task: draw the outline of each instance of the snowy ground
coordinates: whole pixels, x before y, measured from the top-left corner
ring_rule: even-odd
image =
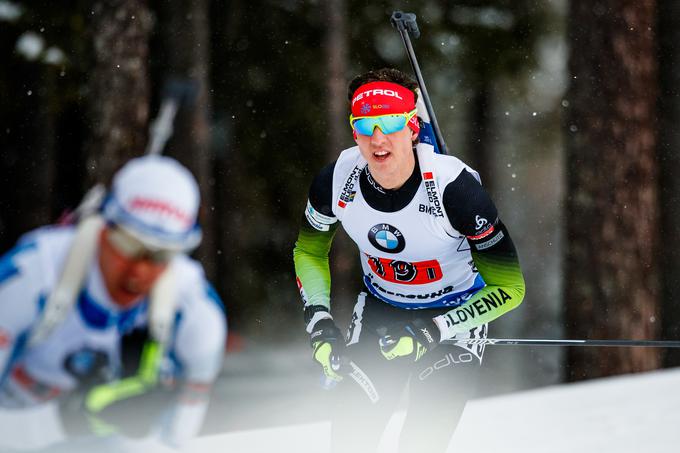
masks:
[[[477,445],[483,438],[484,452],[561,453],[587,452],[612,453],[668,452],[680,450],[680,369],[595,380],[584,383],[556,386],[544,389],[473,401],[468,405],[452,443],[462,451]]]
[[[680,369],[590,381],[585,383],[547,386],[536,390],[526,390],[527,380],[519,377],[518,363],[534,363],[533,367],[524,369],[521,373],[540,372],[543,367],[539,348],[494,349],[489,351],[478,396],[468,404],[448,452],[520,453],[576,453],[586,452],[609,453],[667,452],[680,451]],[[328,405],[323,402],[329,395],[316,384],[320,373],[309,358],[309,349],[304,348],[273,352],[271,348],[251,349],[247,353],[228,356],[221,376],[215,387],[203,434],[185,450],[193,453],[265,453],[325,453],[329,451]],[[56,430],[29,413],[13,427],[4,420],[0,410],[0,441],[8,441],[11,434],[19,434],[21,446],[27,447],[26,437],[37,441],[38,434],[44,436]],[[82,451],[159,453],[169,451],[147,443],[112,444],[88,446]],[[394,452],[403,413],[396,413],[386,431],[380,453]],[[534,360],[517,360],[523,353]]]
[[[450,445],[449,452],[474,451],[506,453],[563,453],[587,452],[610,453],[672,452],[680,450],[680,369],[596,380],[585,383],[555,386],[542,389],[471,401],[467,406],[459,427]],[[189,450],[193,452],[240,452],[323,453],[328,450],[329,423],[319,422],[245,431],[203,437],[195,441]],[[396,452],[396,435],[404,414],[396,413],[386,431],[381,447],[381,453]]]

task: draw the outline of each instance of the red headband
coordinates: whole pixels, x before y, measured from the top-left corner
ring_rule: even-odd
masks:
[[[413,92],[404,86],[392,82],[378,81],[368,83],[361,86],[356,90],[352,98],[351,109],[353,117],[368,116],[376,116],[390,114],[397,114],[410,112],[416,108],[415,103],[415,97]],[[419,132],[419,127],[416,115],[409,121],[408,125],[415,133]]]

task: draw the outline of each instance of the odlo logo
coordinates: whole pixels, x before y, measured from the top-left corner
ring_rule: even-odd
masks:
[[[422,381],[428,378],[434,372],[457,364],[466,363],[472,362],[474,358],[472,354],[468,353],[462,353],[455,355],[452,353],[447,353],[444,358],[437,361],[431,366],[429,366],[422,371],[419,375],[419,379]]]
[[[374,226],[369,230],[368,237],[370,243],[378,250],[388,253],[400,253],[405,247],[405,240],[403,234],[394,226],[387,224],[379,224]]]

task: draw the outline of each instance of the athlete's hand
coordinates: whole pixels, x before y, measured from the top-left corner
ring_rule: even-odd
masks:
[[[158,381],[160,362],[163,356],[163,349],[161,345],[154,341],[147,341],[143,349],[139,367],[135,375],[118,380],[113,381],[97,386],[87,392],[85,400],[85,407],[91,414],[98,414],[111,406],[121,402],[144,394],[154,389]]]
[[[409,322],[392,334],[386,335],[379,339],[379,343],[383,356],[388,360],[392,360],[396,358],[404,357],[415,362],[419,360],[427,351],[431,350],[438,345],[441,334],[439,329],[432,319],[427,318],[421,319],[417,318]]]
[[[86,391],[94,387],[110,380],[111,366],[109,362],[108,356],[105,352],[96,350],[89,348],[85,348],[67,356],[64,362],[64,367],[78,382],[78,388]]]
[[[166,389],[161,389],[158,384],[160,363],[164,354],[164,348],[157,342],[149,340],[143,346],[138,366],[134,375],[116,380],[112,380],[84,389],[83,393],[78,393],[60,405],[60,410],[67,415],[62,418],[64,428],[68,434],[75,436],[90,434],[106,435],[119,432],[131,437],[142,437],[150,432],[167,402],[175,397]],[[131,419],[130,414],[135,414]]]
[[[320,364],[327,379],[337,382],[341,381],[343,378],[338,372],[340,368],[340,358],[345,346],[344,337],[331,318],[327,318],[316,322],[310,336],[311,343],[313,348],[313,358]]]

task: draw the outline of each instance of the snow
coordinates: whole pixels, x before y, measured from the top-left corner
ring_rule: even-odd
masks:
[[[60,65],[65,63],[66,59],[64,52],[60,49],[56,47],[52,46],[53,47],[49,47],[45,53],[44,60],[45,63],[55,65]]]
[[[680,441],[680,431],[676,428],[680,417],[680,370],[672,370],[589,381],[585,383],[566,385],[475,401],[468,406],[452,443],[463,449],[477,445],[480,438],[485,440],[484,452],[526,453],[551,451],[550,453],[596,451],[600,453],[655,452],[677,451]]]
[[[16,44],[16,51],[30,61],[36,60],[40,55],[44,49],[45,45],[44,39],[36,33],[32,31],[27,31],[20,36]]]
[[[482,451],[486,453],[567,453],[584,452],[613,453],[668,452],[677,451],[680,444],[680,431],[677,427],[680,416],[680,368],[590,381],[576,384],[567,384],[469,401],[447,453]],[[330,422],[320,422],[238,431],[197,438],[190,443],[184,451],[202,453],[271,453],[329,453]],[[111,439],[104,443],[90,439],[82,451],[91,451],[95,441],[100,453],[111,451],[122,452],[167,453],[168,449],[152,441]],[[42,422],[36,425],[37,412],[27,411],[18,429],[30,437],[44,437],[47,431],[53,431],[52,436],[59,437],[58,429]],[[379,453],[396,453],[398,434],[405,413],[399,412],[394,415],[383,436]],[[0,410],[0,436],[4,441],[13,428],[4,422]],[[54,452],[75,451],[76,444]],[[288,407],[287,411],[294,412],[300,407]]]
[[[56,404],[46,404],[32,408],[13,410],[0,408],[0,451],[7,449],[38,449],[64,440],[65,436],[58,417],[59,410]]]
[[[22,10],[19,6],[8,1],[0,1],[0,21],[7,21],[12,22],[17,20],[22,14]]]
[[[66,62],[66,55],[59,47],[52,46],[46,49],[46,44],[44,38],[39,34],[33,31],[25,31],[18,39],[15,46],[17,52],[29,61],[34,61],[42,57],[42,62],[53,65],[60,65]]]
[[[451,442],[448,452],[484,451],[484,453],[546,453],[569,453],[580,452],[619,453],[662,452],[677,451],[680,441],[680,431],[677,427],[680,417],[680,369],[675,369],[595,380],[582,383],[562,385],[490,398],[475,400],[468,403],[459,426]],[[194,440],[188,451],[197,452],[268,452],[323,453],[329,451],[328,438],[330,427],[328,421],[208,436]],[[395,452],[397,435],[404,413],[397,413],[393,417],[381,441],[380,453]]]

